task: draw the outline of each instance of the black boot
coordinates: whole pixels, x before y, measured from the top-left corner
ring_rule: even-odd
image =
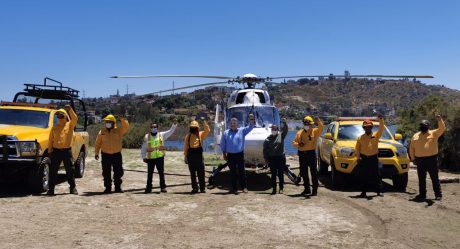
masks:
[[[122,186],[116,186],[115,189],[115,191],[113,192],[118,193],[123,193],[124,192],[121,187]]]

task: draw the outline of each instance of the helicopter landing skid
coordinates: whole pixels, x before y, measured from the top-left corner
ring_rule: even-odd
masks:
[[[228,163],[224,163],[226,164],[219,164],[217,168],[214,168],[208,180],[208,187],[213,187],[214,185],[214,180],[217,175],[225,168],[228,166]]]
[[[295,185],[299,185],[299,184],[301,180],[300,176],[297,176],[294,172],[293,173],[289,167],[289,165],[287,165],[286,164],[284,173]]]

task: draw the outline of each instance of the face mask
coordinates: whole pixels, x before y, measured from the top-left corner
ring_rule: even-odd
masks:
[[[271,131],[271,134],[274,136],[278,134],[278,131]]]
[[[158,129],[156,128],[152,128],[151,131],[154,135],[155,134],[158,132]]]
[[[111,129],[112,127],[112,123],[105,123],[105,127],[108,129]]]
[[[304,129],[307,130],[311,129],[310,128],[310,125],[304,125]]]

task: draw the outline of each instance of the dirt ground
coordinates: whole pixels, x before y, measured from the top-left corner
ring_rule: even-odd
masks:
[[[123,187],[126,193],[104,195],[100,164],[89,155],[84,178],[76,180],[80,196],[68,195],[68,185],[63,179],[56,189],[57,196],[31,195],[17,186],[3,186],[0,195],[0,248],[223,248],[393,248],[460,248],[460,183],[442,184],[444,198],[441,202],[429,201],[421,203],[408,201],[416,195],[417,179],[415,171],[411,170],[408,191],[404,193],[391,192],[391,184],[386,184],[385,198],[375,197],[369,200],[352,198],[360,192],[355,188],[338,191],[330,190],[327,178],[322,179],[318,197],[308,198],[298,195],[303,189],[287,181],[284,195],[270,195],[269,175],[248,173],[249,194],[228,194],[228,173],[222,173],[217,179],[217,187],[204,194],[190,195],[190,180],[188,170],[179,152],[168,152],[166,156],[166,180],[169,192],[159,194],[158,175],[154,174],[154,193],[145,195],[146,168],[140,159],[138,150],[124,150],[125,172]],[[207,156],[207,176],[216,162],[212,156]],[[291,166],[297,166],[296,158],[292,157],[288,160]],[[428,196],[434,198],[430,183],[428,185]],[[442,176],[459,176],[441,172]]]

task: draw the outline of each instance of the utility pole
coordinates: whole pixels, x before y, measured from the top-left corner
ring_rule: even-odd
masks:
[[[129,86],[130,85],[126,84],[126,95],[130,94],[129,93]]]
[[[172,90],[173,88],[172,95],[174,95],[175,83],[174,79],[172,85],[173,85]]]

